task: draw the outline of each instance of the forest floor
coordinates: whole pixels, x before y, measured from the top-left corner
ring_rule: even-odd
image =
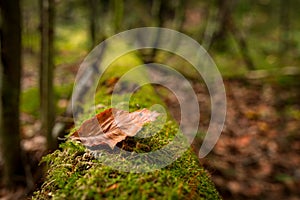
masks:
[[[213,180],[224,199],[283,199],[296,200],[300,199],[300,136],[299,132],[300,128],[300,91],[295,86],[290,89],[282,88],[269,84],[264,84],[257,82],[251,82],[240,79],[227,79],[225,84],[227,99],[227,114],[224,129],[217,143],[212,152],[206,158],[199,160],[211,174]],[[22,144],[28,155],[28,159],[31,164],[36,166],[41,156],[45,154],[45,138],[39,134],[40,123],[34,117],[27,113],[22,113],[21,118],[23,126],[22,131]],[[205,84],[193,82],[193,86],[199,101],[201,113],[200,130],[205,132],[208,126],[210,117],[210,103],[209,96]],[[64,84],[66,80],[74,80],[76,72],[72,66],[61,67],[55,82],[60,84]],[[23,85],[25,85],[25,89],[34,86],[36,74],[33,70],[24,73]],[[171,95],[164,98],[171,111],[177,112],[177,100]],[[194,141],[194,148],[197,153],[204,136],[199,135]],[[8,198],[8,194],[6,190],[0,188],[0,199]],[[58,101],[58,104],[68,105],[65,99]],[[33,179],[38,179],[42,174],[33,174]],[[64,74],[69,74],[70,78],[66,79]],[[19,189],[21,194],[25,190]],[[1,171],[1,159],[0,161],[0,173]],[[296,88],[294,92],[292,88]]]
[[[227,113],[226,120],[223,131],[216,145],[210,154],[199,161],[210,171],[213,180],[224,199],[279,199],[300,200],[300,136],[299,132],[300,128],[300,114],[299,89],[286,89],[256,82],[248,82],[244,80],[226,80],[225,83],[227,99]],[[194,83],[194,88],[198,97],[201,112],[200,129],[206,131],[209,123],[210,115],[210,104],[209,95],[204,84]],[[198,153],[202,141],[203,135],[199,134],[194,141],[194,149]],[[171,109],[176,109],[177,100],[170,96],[165,99]]]

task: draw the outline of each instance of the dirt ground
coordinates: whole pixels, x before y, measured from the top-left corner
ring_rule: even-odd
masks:
[[[300,117],[299,89],[293,90],[256,82],[247,82],[244,80],[227,80],[225,82],[227,101],[227,114],[224,129],[217,143],[212,152],[206,158],[199,160],[210,172],[213,180],[224,199],[283,199],[296,200],[300,199]],[[200,129],[206,131],[209,123],[210,115],[210,104],[209,95],[204,84],[194,83],[194,88],[198,97],[201,112]],[[165,99],[171,109],[178,109],[176,105],[176,99],[170,97]],[[194,144],[195,151],[198,152],[202,141],[201,137],[196,137]]]

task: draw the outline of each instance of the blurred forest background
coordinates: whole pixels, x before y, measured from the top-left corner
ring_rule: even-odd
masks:
[[[1,93],[0,106],[2,113],[1,117],[0,198],[9,197],[12,190],[15,196],[30,192],[38,185],[43,171],[37,166],[41,157],[57,147],[57,137],[62,136],[72,124],[69,102],[76,74],[80,64],[84,58],[97,44],[116,33],[137,27],[152,26],[171,28],[186,34],[200,43],[209,53],[218,67],[224,79],[227,95],[227,117],[223,133],[213,151],[206,158],[199,161],[210,171],[213,180],[224,199],[300,199],[300,33],[300,0],[215,0],[211,1],[187,0],[173,0],[169,1],[157,0],[144,1],[134,0],[22,0],[1,1]],[[174,67],[186,76],[191,82],[199,98],[201,113],[200,130],[194,142],[195,151],[199,148],[210,119],[209,96],[205,84],[199,80],[198,75],[181,60],[170,55],[163,63]],[[176,118],[176,99],[172,96],[165,96],[164,99]],[[164,53],[157,51],[150,56],[151,61],[161,62]]]

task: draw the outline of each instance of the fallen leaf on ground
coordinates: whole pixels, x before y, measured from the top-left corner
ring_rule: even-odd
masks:
[[[115,145],[119,142],[123,140],[128,136],[134,137],[142,128],[145,123],[151,122],[155,121],[159,113],[145,109],[140,110],[130,113],[127,111],[121,110],[114,108],[110,108],[85,121],[77,131],[72,134],[71,139],[79,141],[86,146],[90,147],[105,144],[109,145],[113,149]]]

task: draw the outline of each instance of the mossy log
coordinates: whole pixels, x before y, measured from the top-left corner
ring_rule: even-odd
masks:
[[[117,170],[101,161],[115,158],[103,155],[99,159],[93,151],[88,149],[81,144],[70,140],[68,140],[60,145],[60,149],[44,157],[43,160],[47,165],[47,170],[43,185],[34,194],[33,199],[220,199],[220,196],[210,178],[209,174],[201,165],[197,157],[190,147],[177,159],[169,165],[160,169],[141,173],[125,172],[121,170]],[[116,146],[118,146],[128,151],[141,152],[148,152],[159,149],[171,141],[178,129],[177,123],[170,117],[162,128],[154,135],[148,138],[128,138]],[[111,89],[108,83],[112,82],[112,78],[119,77],[128,70],[117,62],[117,72],[113,70],[104,76],[104,80],[99,82],[100,86],[95,98],[99,108],[98,113],[110,107],[110,103]],[[138,89],[131,97],[129,104],[130,111],[151,107],[154,104],[164,104],[155,92],[151,85],[146,85]],[[145,125],[141,132],[146,134],[154,130],[151,123]],[[122,162],[118,163],[117,155],[115,165],[122,164]]]

